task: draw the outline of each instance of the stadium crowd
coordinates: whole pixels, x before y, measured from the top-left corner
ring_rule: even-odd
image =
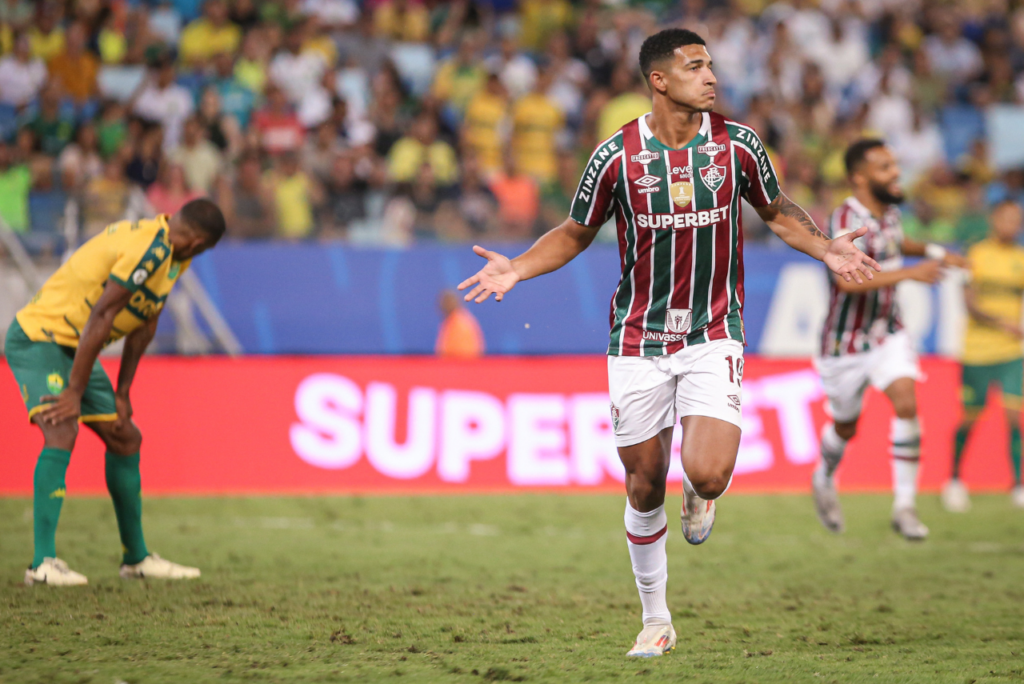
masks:
[[[231,238],[336,239],[401,246],[412,241],[527,240],[565,219],[582,168],[595,144],[651,106],[635,60],[642,38],[670,24],[691,27],[706,37],[719,81],[718,110],[754,126],[768,146],[789,195],[822,223],[844,196],[843,149],[866,131],[885,136],[902,160],[908,196],[905,229],[916,238],[970,243],[984,235],[986,207],[1004,196],[1024,196],[1024,170],[995,173],[986,148],[986,113],[994,104],[1024,101],[1024,12],[1001,0],[949,3],[902,0],[795,0],[770,4],[759,0],[448,0],[43,0],[0,0],[0,217],[28,241],[60,231],[69,210],[86,237],[118,218],[174,211],[192,198],[210,195],[226,210]],[[768,231],[752,213],[746,217],[747,239],[765,239]]]

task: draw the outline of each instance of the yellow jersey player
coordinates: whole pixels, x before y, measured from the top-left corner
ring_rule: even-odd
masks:
[[[990,235],[967,253],[971,266],[971,280],[965,291],[968,316],[962,359],[962,385],[963,419],[956,433],[952,477],[943,489],[942,500],[948,511],[965,512],[970,504],[967,490],[960,478],[963,451],[975,421],[985,407],[988,391],[993,384],[999,386],[1010,435],[1009,443],[1014,477],[1012,501],[1015,506],[1024,508],[1024,487],[1021,480],[1021,436],[1020,419],[1024,373],[1023,331],[1021,324],[1024,293],[1024,249],[1016,243],[1022,224],[1022,208],[1014,202],[1005,200],[993,209],[990,219]]]
[[[45,442],[34,472],[34,559],[25,574],[25,584],[44,583],[61,586],[87,584],[87,580],[55,555],[55,534],[65,492],[65,473],[77,437],[79,421],[96,433],[106,446],[105,467],[106,484],[114,504],[123,550],[120,574],[123,578],[159,577],[172,579],[198,577],[199,570],[172,563],[147,550],[141,525],[140,432],[133,422],[129,390],[140,358],[155,333],[158,317],[172,288],[195,256],[215,245],[226,230],[221,210],[208,199],[190,201],[174,216],[160,215],[153,219],[116,222],[80,247],[47,281],[26,307],[19,311],[7,332],[5,354],[27,408],[30,421],[41,429]],[[97,359],[103,346],[125,337],[116,390]]]

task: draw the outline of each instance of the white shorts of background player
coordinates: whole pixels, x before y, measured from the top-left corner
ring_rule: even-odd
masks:
[[[855,421],[861,413],[864,393],[869,385],[882,392],[895,381],[902,378],[921,379],[917,356],[912,343],[905,331],[899,331],[886,337],[883,343],[866,352],[836,356],[815,358],[815,363],[828,399],[833,419],[836,423],[847,423]]]
[[[691,345],[673,354],[647,357],[608,356],[609,389],[616,445],[620,447],[631,446],[648,440],[686,416],[695,415],[713,417],[740,426],[741,386],[744,346],[736,340],[725,339]]]

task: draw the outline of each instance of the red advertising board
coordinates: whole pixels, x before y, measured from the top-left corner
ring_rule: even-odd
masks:
[[[605,357],[492,358],[462,362],[420,357],[285,357],[211,358],[147,357],[142,363],[133,391],[134,416],[144,435],[142,464],[145,491],[150,494],[468,492],[548,488],[570,491],[621,491],[623,475],[611,438]],[[744,371],[743,438],[732,491],[805,491],[818,453],[818,434],[826,418],[821,387],[809,361],[749,357]],[[935,490],[948,475],[953,434],[960,413],[958,367],[945,359],[925,359],[918,393],[923,429],[922,486]],[[29,423],[12,375],[6,367],[0,369],[0,494],[29,495],[42,436]],[[885,398],[870,390],[861,426],[840,470],[840,489],[886,491],[890,488],[888,439],[891,410]],[[989,409],[968,446],[964,477],[974,489],[1001,489],[1010,486],[1005,427],[999,410]],[[83,429],[68,472],[68,490],[76,494],[105,492],[101,444]],[[112,377],[116,377],[116,360],[104,362]],[[670,479],[680,479],[677,456]]]

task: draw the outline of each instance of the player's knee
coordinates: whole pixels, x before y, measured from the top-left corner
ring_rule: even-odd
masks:
[[[117,455],[124,456],[130,456],[139,452],[141,448],[142,440],[141,432],[134,424],[130,424],[117,433],[106,435],[104,440],[109,451]]]
[[[896,416],[901,419],[913,419],[917,414],[916,398],[912,392],[908,394],[898,396],[893,399],[893,406]]]
[[[856,435],[857,429],[857,421],[844,423],[835,423],[835,430],[837,435],[843,440],[848,441],[852,439]]]
[[[731,477],[731,468],[703,468],[693,473],[688,473],[688,477],[694,490],[702,499],[716,499],[724,493],[729,484]]]
[[[61,449],[69,451],[73,450],[79,430],[79,426],[77,420],[67,420],[54,425],[40,425],[44,436],[44,444],[46,448],[52,448]]]
[[[665,494],[665,478],[650,477],[640,474],[634,474],[627,479],[629,497],[645,510],[649,510],[655,508],[664,502]]]
[[[1012,427],[1020,427],[1021,421],[1021,413],[1020,409],[1005,409],[1005,415],[1007,424]]]

